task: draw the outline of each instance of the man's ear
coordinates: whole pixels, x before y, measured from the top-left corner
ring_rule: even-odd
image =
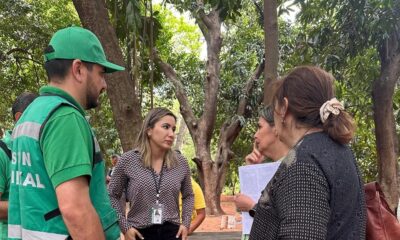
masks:
[[[76,59],[72,61],[71,71],[74,78],[75,79],[80,83],[82,82],[85,74],[86,74],[84,65],[82,61],[78,59]]]
[[[15,122],[17,122],[22,114],[21,112],[16,112],[14,116]]]

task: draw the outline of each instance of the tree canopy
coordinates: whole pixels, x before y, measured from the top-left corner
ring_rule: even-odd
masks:
[[[258,71],[264,65],[265,52],[271,46],[265,46],[262,0],[235,1],[227,0],[165,0],[156,5],[150,0],[108,0],[101,3],[107,8],[106,19],[115,35],[115,43],[128,70],[126,75],[118,77],[121,82],[108,78],[111,88],[107,96],[102,96],[100,107],[90,111],[88,119],[94,128],[106,158],[114,152],[120,153],[134,142],[135,133],[131,128],[141,126],[141,117],[153,106],[163,106],[174,108],[176,113],[181,112],[189,130],[183,137],[182,152],[195,160],[192,164],[193,171],[198,171],[199,180],[206,169],[222,175],[217,180],[216,192],[225,185],[230,192],[237,191],[237,167],[243,164],[244,157],[251,151],[253,135],[264,88],[263,74]],[[365,183],[381,178],[386,181],[382,174],[382,151],[381,128],[376,114],[383,104],[393,117],[393,133],[398,143],[400,125],[400,94],[398,84],[397,58],[400,54],[398,45],[400,16],[400,1],[392,0],[335,0],[331,1],[315,0],[294,0],[289,7],[282,1],[277,1],[277,14],[279,62],[277,69],[277,76],[283,76],[292,68],[299,65],[318,65],[332,73],[336,79],[336,94],[356,120],[357,131],[351,146],[362,171]],[[94,26],[76,10],[84,11],[84,1],[55,0],[2,0],[0,4],[0,85],[1,92],[0,111],[0,129],[12,129],[11,106],[15,98],[24,91],[37,92],[47,81],[43,66],[43,50],[54,32],[61,28],[72,25]],[[378,92],[384,90],[385,79],[391,79],[386,102],[380,101]],[[294,7],[299,9],[295,22],[289,22],[282,17],[281,13],[290,13]],[[398,144],[393,140],[394,151],[395,162],[394,167],[398,165]],[[130,99],[124,102],[115,87],[119,86]],[[128,129],[120,126],[133,120],[138,121]],[[103,35],[102,41],[112,39]],[[137,115],[132,119],[133,109]]]

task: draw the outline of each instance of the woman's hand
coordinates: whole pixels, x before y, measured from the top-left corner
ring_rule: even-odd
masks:
[[[144,238],[137,229],[136,229],[132,227],[133,228],[127,229],[129,230],[125,233],[124,238],[125,236],[125,240],[133,240],[144,239]]]
[[[176,236],[176,238],[179,238],[180,235],[182,240],[186,240],[188,239],[187,235],[188,237],[188,230],[184,225],[180,225],[178,232]]]
[[[243,212],[247,212],[254,207],[255,203],[250,197],[244,194],[240,194],[235,195],[234,200],[236,207],[239,211]]]
[[[265,158],[259,151],[257,148],[256,143],[254,143],[253,150],[252,152],[245,157],[245,161],[247,165],[256,164],[263,162]]]

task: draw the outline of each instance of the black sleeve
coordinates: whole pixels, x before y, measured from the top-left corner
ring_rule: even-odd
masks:
[[[329,199],[330,193],[329,187],[326,179],[321,170],[315,165],[311,163],[307,163],[297,162],[289,167],[285,176],[279,183],[279,187],[276,192],[276,202],[280,221],[280,228],[278,233],[279,239],[293,239],[325,240],[327,233],[327,226],[330,215]]]

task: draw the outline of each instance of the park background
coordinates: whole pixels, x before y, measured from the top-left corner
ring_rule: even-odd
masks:
[[[238,167],[244,164],[243,159],[252,149],[252,137],[255,131],[259,107],[270,102],[270,84],[296,66],[307,64],[318,65],[333,74],[336,79],[337,96],[356,120],[357,132],[351,144],[365,182],[379,180],[392,210],[397,206],[399,198],[399,159],[398,154],[400,93],[398,89],[400,72],[400,0],[296,0],[292,1],[262,0],[78,0],[1,0],[0,8],[0,126],[3,131],[12,128],[11,106],[16,97],[24,91],[36,91],[47,82],[43,67],[43,51],[55,30],[72,25],[83,26],[93,31],[99,37],[110,60],[126,67],[126,71],[107,76],[108,93],[102,97],[100,106],[88,112],[88,120],[94,128],[108,165],[111,154],[131,150],[145,113],[151,108],[160,106],[171,108],[179,116],[176,146],[189,160],[194,177],[201,185],[206,196],[207,214],[217,216],[224,214],[220,199],[221,194],[234,194],[238,192]]]

